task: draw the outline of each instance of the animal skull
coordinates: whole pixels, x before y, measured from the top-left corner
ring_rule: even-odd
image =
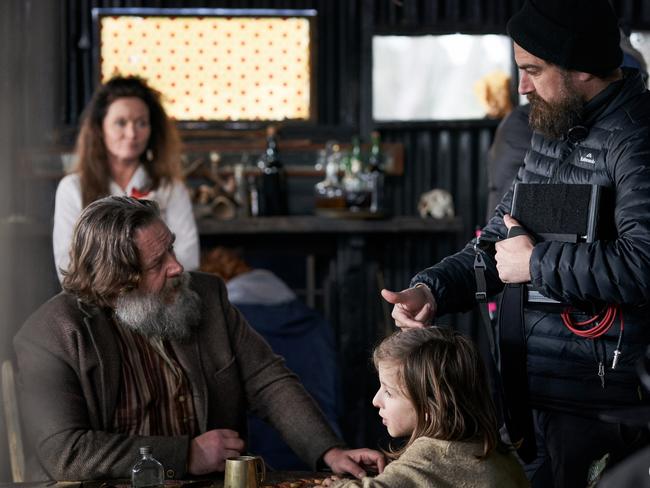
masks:
[[[455,213],[452,195],[447,191],[443,189],[434,189],[421,195],[418,205],[418,209],[420,216],[424,218],[428,216],[438,219],[449,217],[454,217]]]

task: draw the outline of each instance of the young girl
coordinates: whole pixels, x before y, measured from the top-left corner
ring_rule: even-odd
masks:
[[[333,477],[325,482],[326,486],[340,488],[363,487],[368,488],[447,487],[516,488],[530,486],[523,471],[513,454],[499,444],[496,415],[479,354],[470,340],[449,329],[433,327],[421,329],[407,329],[397,332],[384,340],[373,352],[373,361],[379,375],[380,387],[373,400],[391,437],[408,437],[405,447],[387,454],[393,461],[376,478],[365,477],[361,480],[346,480]]]

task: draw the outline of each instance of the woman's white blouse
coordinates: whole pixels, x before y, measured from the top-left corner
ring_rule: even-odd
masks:
[[[144,198],[156,201],[159,205],[162,218],[176,238],[174,245],[176,257],[186,270],[196,270],[199,265],[199,245],[197,228],[188,191],[185,185],[179,181],[175,181],[171,184],[162,185],[157,189],[148,193]],[[81,187],[79,174],[75,173],[63,177],[57,188],[55,202],[53,237],[53,247],[56,268],[59,280],[63,279],[59,270],[68,268],[69,262],[69,254],[74,226],[82,210]],[[117,196],[131,196],[134,189],[140,190],[149,186],[150,180],[143,167],[139,166],[124,191],[111,179],[110,186],[110,194]]]

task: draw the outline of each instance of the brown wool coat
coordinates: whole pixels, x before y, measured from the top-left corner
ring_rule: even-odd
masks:
[[[33,479],[48,477],[58,480],[71,480],[129,477],[131,467],[137,459],[139,446],[151,445],[154,456],[164,465],[168,477],[187,478],[186,465],[190,438],[186,437],[147,437],[129,436],[110,432],[120,386],[121,358],[108,311],[80,304],[72,295],[61,293],[39,308],[25,323],[14,339],[18,362],[22,415],[35,455],[29,475]],[[192,342],[171,344],[192,386],[193,398],[200,431],[228,428],[246,436],[246,409],[250,410],[276,427],[299,456],[313,466],[327,449],[344,444],[329,427],[323,415],[296,378],[284,365],[283,359],[273,353],[268,345],[246,322],[240,313],[229,303],[224,283],[214,276],[191,272],[191,286],[202,298],[202,321]],[[46,472],[37,474],[40,467]]]
[[[482,451],[482,444],[475,442],[453,442],[424,437],[420,437],[396,460],[390,463],[382,474],[372,477],[365,477],[360,480],[343,480],[332,484],[330,488],[526,488],[530,487],[523,470],[512,453],[504,454],[494,451],[484,461],[476,458]]]

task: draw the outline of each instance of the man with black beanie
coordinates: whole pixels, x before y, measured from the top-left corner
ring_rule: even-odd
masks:
[[[647,430],[600,419],[605,415],[650,403],[648,392],[641,387],[634,366],[650,341],[650,96],[638,69],[619,68],[622,57],[617,19],[607,0],[527,0],[522,9],[512,17],[506,28],[514,43],[515,60],[520,72],[519,92],[530,101],[529,123],[534,132],[516,181],[535,184],[598,185],[613,196],[612,208],[611,235],[599,235],[590,243],[580,237],[572,242],[550,238],[535,242],[512,216],[513,191],[506,193],[481,234],[481,240],[497,242],[490,252],[477,249],[473,240],[462,250],[418,274],[411,280],[411,287],[400,292],[382,291],[384,298],[393,305],[393,317],[400,328],[429,326],[437,315],[470,310],[481,296],[473,265],[480,255],[485,266],[484,277],[488,297],[505,289],[504,298],[513,290],[525,299],[526,282],[561,306],[520,300],[518,309],[502,305],[499,332],[499,359],[504,392],[506,424],[524,462],[533,487],[577,488],[595,484],[602,471],[649,443]],[[590,318],[599,329],[585,333]],[[547,207],[541,204],[535,208],[541,215]],[[520,345],[510,339],[519,337]]]

